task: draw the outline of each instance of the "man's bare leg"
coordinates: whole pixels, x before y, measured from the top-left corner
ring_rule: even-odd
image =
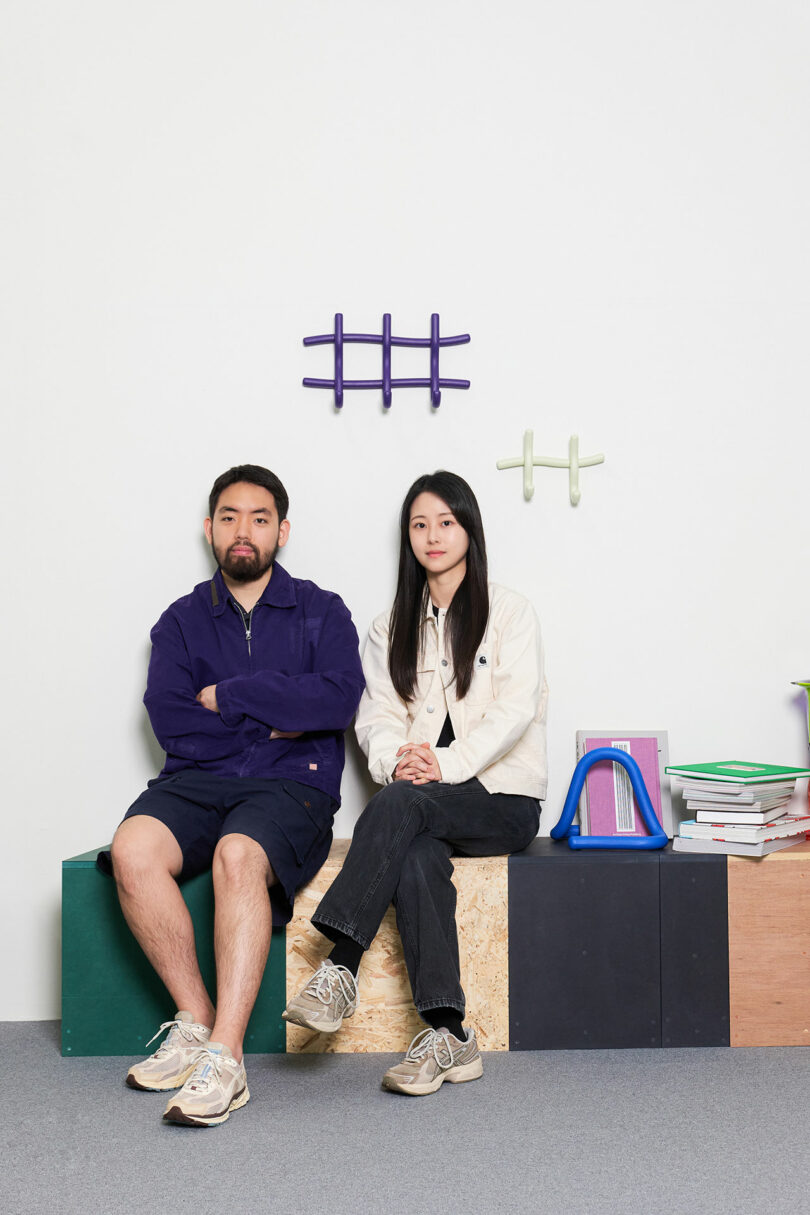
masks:
[[[212,865],[215,896],[215,948],[218,992],[216,1018],[210,1040],[225,1044],[238,1062],[242,1059],[244,1034],[258,993],[270,948],[272,925],[268,888],[276,879],[263,848],[248,836],[236,833],[224,836],[217,846]]]
[[[138,815],[125,820],[117,830],[111,849],[112,861],[122,911],[133,934],[174,1000],[176,1009],[189,1011],[197,1023],[210,1027],[214,1020],[214,1007],[202,979],[196,953],[193,924],[176,880],[182,868],[182,853],[175,837],[163,823],[151,816]]]

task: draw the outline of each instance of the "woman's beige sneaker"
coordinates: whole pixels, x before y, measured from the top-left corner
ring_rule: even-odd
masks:
[[[480,1078],[483,1070],[481,1057],[473,1031],[468,1028],[466,1040],[459,1040],[447,1030],[429,1028],[420,1032],[412,1041],[402,1063],[391,1068],[384,1075],[382,1085],[383,1089],[414,1095],[425,1095],[437,1091],[444,1082],[459,1083]]]
[[[231,1112],[245,1105],[250,1100],[244,1064],[235,1060],[224,1045],[219,1043],[208,1043],[206,1048],[199,1054],[196,1066],[178,1094],[170,1100],[163,1116],[168,1121],[190,1126],[207,1126],[216,1125],[226,1121]]]
[[[352,1016],[356,1010],[358,1000],[357,985],[354,975],[345,967],[335,965],[326,958],[321,964],[301,992],[290,1001],[282,1015],[283,1019],[317,1032],[333,1033],[340,1028],[344,1019]]]
[[[167,1037],[155,1052],[148,1058],[130,1068],[126,1077],[126,1084],[132,1088],[150,1091],[163,1091],[181,1087],[194,1069],[200,1050],[207,1046],[211,1030],[195,1022],[190,1011],[178,1011],[174,1020],[162,1024],[147,1046],[163,1031],[169,1030]]]

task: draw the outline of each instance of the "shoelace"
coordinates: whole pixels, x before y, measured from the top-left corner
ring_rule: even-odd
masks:
[[[222,1079],[222,1072],[223,1056],[217,1052],[213,1052],[202,1047],[199,1054],[195,1068],[186,1083],[186,1087],[195,1092],[205,1092],[211,1087],[215,1080],[218,1084]]]
[[[147,1048],[165,1029],[170,1031],[165,1040],[154,1053],[156,1057],[160,1056],[167,1051],[169,1047],[174,1045],[177,1040],[177,1036],[183,1037],[186,1041],[191,1042],[195,1041],[194,1037],[189,1026],[185,1023],[177,1020],[172,1020],[161,1025],[159,1029],[146,1044]],[[179,1032],[175,1035],[175,1030]]]
[[[454,1064],[456,1056],[449,1040],[449,1033],[428,1027],[415,1036],[406,1052],[405,1061],[419,1062],[431,1053],[438,1067],[446,1069]],[[447,1061],[441,1059],[439,1051],[443,1049],[446,1053]]]
[[[334,997],[334,988],[338,987],[347,1004],[356,1001],[357,995],[357,990],[355,978],[347,968],[339,966],[329,965],[323,962],[307,985],[305,991],[316,998],[325,1005],[329,1005]]]

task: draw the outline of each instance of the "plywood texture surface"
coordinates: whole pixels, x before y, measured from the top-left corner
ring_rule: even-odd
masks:
[[[508,976],[507,901],[508,857],[454,859],[454,881],[458,894],[457,918],[462,982],[467,999],[468,1021],[476,1030],[480,1047],[485,1050],[508,1050]],[[287,1050],[291,1052],[404,1052],[415,1034],[425,1027],[414,1007],[393,910],[389,908],[377,937],[363,959],[359,976],[359,1011],[335,1034],[316,1034],[297,1026],[287,1025]],[[321,897],[339,871],[348,850],[349,840],[337,840],[317,877],[297,894],[293,918],[287,927],[286,948],[288,999],[297,993],[329,950],[331,945],[309,922]]]
[[[729,991],[732,1046],[810,1045],[810,843],[805,843],[759,858],[728,857]]]

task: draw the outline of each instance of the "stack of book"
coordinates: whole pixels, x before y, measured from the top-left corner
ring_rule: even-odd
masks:
[[[666,772],[680,781],[688,810],[694,813],[694,817],[681,822],[678,836],[673,841],[673,850],[740,855],[761,856],[803,841],[810,832],[810,815],[791,815],[786,813],[797,778],[810,776],[809,769],[745,763],[738,760],[716,763],[667,767]]]

